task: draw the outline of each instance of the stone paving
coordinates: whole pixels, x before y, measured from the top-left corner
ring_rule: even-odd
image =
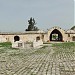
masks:
[[[5,51],[1,53],[0,54],[0,75],[75,75],[75,54],[72,52],[70,52],[71,49],[75,49],[73,48],[72,47],[69,51],[68,48],[64,49],[66,48],[56,48],[55,46],[55,48],[48,45],[49,46],[44,46],[43,48],[37,49],[32,49],[34,48],[28,49],[17,49],[5,48],[0,48],[0,50],[4,50],[5,49]],[[55,50],[57,49],[57,51]],[[62,51],[59,51],[60,50]]]

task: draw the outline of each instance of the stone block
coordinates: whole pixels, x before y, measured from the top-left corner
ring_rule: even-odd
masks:
[[[31,44],[29,44],[25,42],[19,41],[14,42],[12,44],[12,48],[27,48],[27,49],[31,47]]]
[[[43,41],[41,40],[37,40],[39,41],[34,40],[33,45],[34,48],[39,46],[42,45],[43,45]]]
[[[21,41],[17,41],[12,43],[12,48],[18,48],[23,47],[23,42]]]

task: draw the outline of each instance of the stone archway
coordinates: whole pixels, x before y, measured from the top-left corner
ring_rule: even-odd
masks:
[[[56,29],[55,29],[51,32],[50,37],[50,41],[63,41],[63,37],[60,31]]]
[[[14,42],[21,40],[20,39],[20,37],[18,36],[14,36]]]

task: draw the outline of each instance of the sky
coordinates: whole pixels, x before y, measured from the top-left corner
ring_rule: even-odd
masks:
[[[0,32],[24,32],[25,30],[28,26],[28,21],[30,18],[30,17],[34,18],[37,24],[36,25],[39,29],[46,30],[54,26],[58,26],[64,29],[70,29],[73,25],[74,27],[75,22],[74,21],[75,16],[74,15],[74,8],[75,10],[74,6],[75,8],[74,3],[75,3],[74,0],[0,0]]]

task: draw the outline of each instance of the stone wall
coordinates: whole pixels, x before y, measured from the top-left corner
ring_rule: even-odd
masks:
[[[17,36],[19,37],[21,41],[28,42],[32,42],[37,38],[35,37],[40,37],[40,39],[44,41],[44,37],[43,39],[42,36],[43,35],[45,34],[40,34],[41,33],[37,34],[36,33],[34,34],[6,34],[2,35],[1,33],[0,38],[0,42],[14,42],[14,37]]]
[[[60,31],[63,37],[63,41],[73,41],[72,37],[75,36],[75,33],[71,34],[70,33],[70,37],[67,36],[69,35],[64,32],[67,32],[59,27],[55,26],[56,27],[53,27],[46,32],[34,31],[30,32],[32,31],[21,33],[0,33],[0,42],[14,42],[14,37],[17,36],[19,37],[21,41],[28,42],[32,42],[37,38],[35,37],[40,37],[40,39],[44,42],[50,41],[50,35],[53,30],[56,29]]]

